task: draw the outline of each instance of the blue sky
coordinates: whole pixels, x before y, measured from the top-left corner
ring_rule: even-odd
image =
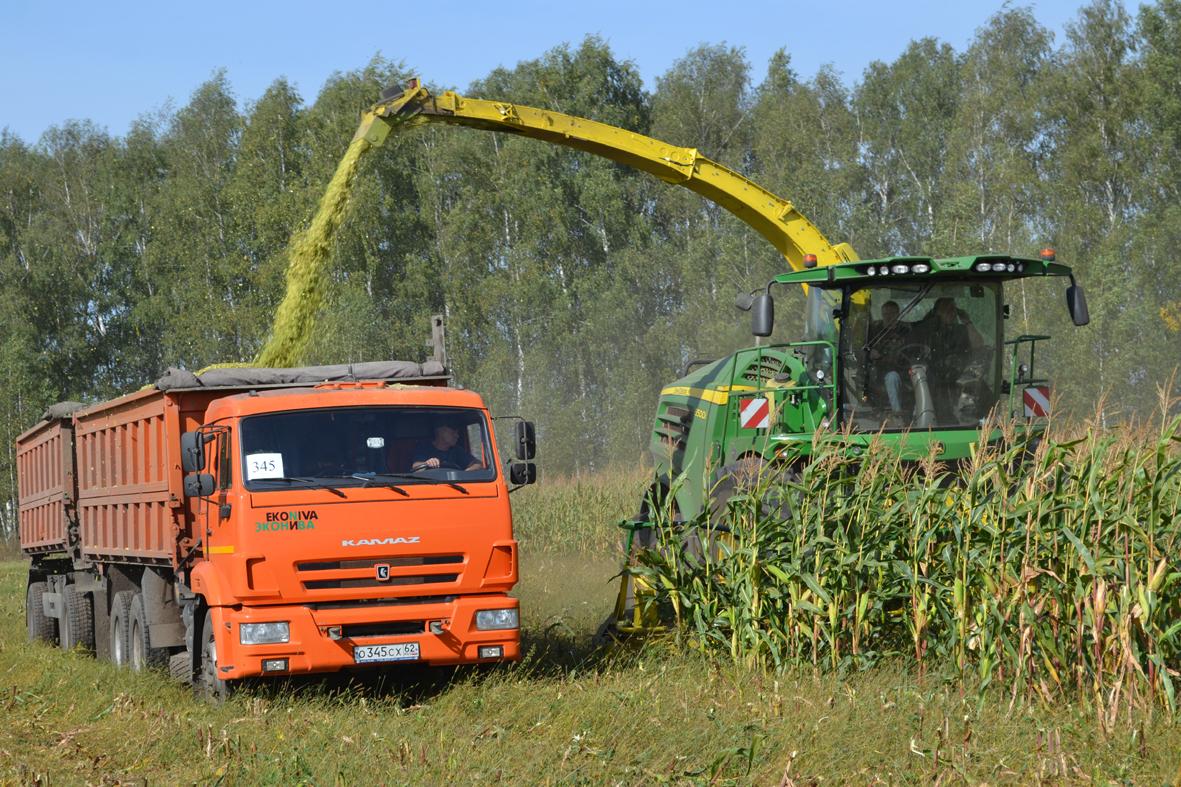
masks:
[[[534,58],[554,46],[595,33],[608,42],[618,58],[633,60],[649,87],[673,62],[699,43],[724,43],[745,47],[756,83],[762,77],[768,57],[781,46],[790,53],[796,71],[808,78],[823,64],[832,63],[851,84],[874,59],[891,60],[913,39],[932,35],[962,50],[977,30],[1002,3],[913,0],[886,2],[708,2],[652,3],[599,0],[551,2],[340,2],[250,0],[183,2],[131,0],[47,2],[43,0],[0,0],[0,125],[31,143],[47,128],[68,119],[87,118],[121,136],[137,116],[184,104],[195,88],[224,66],[239,102],[253,101],[279,76],[288,77],[310,103],[331,73],[362,67],[375,53],[403,62],[432,83],[461,89],[496,67]],[[1061,42],[1064,25],[1076,17],[1081,0],[1040,0],[1026,4]]]

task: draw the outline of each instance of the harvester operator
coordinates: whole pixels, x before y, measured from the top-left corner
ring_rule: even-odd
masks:
[[[907,365],[902,356],[901,349],[910,343],[910,326],[899,321],[900,307],[896,301],[890,300],[884,303],[881,310],[882,320],[872,327],[868,344],[870,348],[870,359],[879,369],[884,370],[882,381],[891,411],[899,415],[902,411],[901,395],[903,375]]]
[[[972,353],[984,347],[986,341],[973,324],[967,312],[960,308],[953,297],[940,297],[936,301],[932,312],[919,323],[924,342],[930,349],[930,371],[931,393],[939,421],[945,423],[954,420],[954,409],[958,396],[957,380],[970,361]]]

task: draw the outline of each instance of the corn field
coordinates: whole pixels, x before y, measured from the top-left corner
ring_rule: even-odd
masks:
[[[1081,697],[1112,723],[1121,708],[1157,703],[1174,713],[1181,657],[1181,567],[1177,541],[1181,531],[1181,418],[1114,433],[1087,426],[1069,435],[1051,432],[1041,441],[1022,440],[1010,426],[1005,440],[979,450],[958,468],[934,462],[903,463],[878,446],[859,457],[824,449],[806,465],[793,464],[790,457],[766,466],[713,512],[677,526],[666,511],[657,516],[663,547],[642,553],[633,569],[676,620],[678,635],[707,652],[749,664],[778,668],[806,665],[837,671],[864,668],[889,657],[913,662],[920,672],[950,669],[974,687],[998,687],[1016,700]],[[702,534],[707,550],[691,548]]]

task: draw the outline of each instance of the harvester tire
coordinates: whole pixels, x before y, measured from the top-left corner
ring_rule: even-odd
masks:
[[[772,486],[784,482],[798,481],[800,477],[800,470],[798,466],[781,467],[757,456],[752,456],[722,467],[717,474],[710,503],[712,516],[719,522],[726,523],[729,502],[735,495],[754,490],[773,473]],[[765,514],[775,513],[786,518],[792,514],[788,500],[763,499],[760,504]]]
[[[748,457],[722,467],[718,471],[710,499],[711,514],[723,521],[730,499],[741,492],[749,491],[759,483],[768,463],[760,457]]]
[[[93,654],[95,649],[95,639],[93,610],[90,596],[79,591],[75,585],[66,585],[63,594],[63,612],[60,642],[62,649],[67,651],[79,648],[86,653]]]
[[[52,644],[56,644],[58,637],[57,619],[45,615],[43,605],[43,597],[48,587],[45,581],[29,583],[26,596],[26,621],[29,641],[40,641]]]
[[[120,591],[115,594],[112,600],[112,606],[110,616],[110,657],[112,662],[120,667],[128,667],[130,660],[130,612],[132,599],[134,595],[132,591]]]

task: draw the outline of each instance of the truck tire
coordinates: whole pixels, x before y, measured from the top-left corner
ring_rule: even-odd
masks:
[[[120,667],[127,667],[130,659],[130,615],[131,605],[134,593],[130,591],[120,591],[114,595],[110,618],[110,657],[112,662]]]
[[[234,683],[219,677],[215,639],[211,611],[206,610],[201,630],[195,640],[200,649],[200,657],[195,676],[194,687],[198,696],[216,702],[222,702],[230,696]]]
[[[176,681],[183,684],[191,684],[193,681],[192,661],[191,654],[186,650],[179,653],[174,654],[169,657],[169,673],[171,678]]]
[[[29,641],[40,641],[52,644],[56,644],[58,637],[58,631],[57,620],[45,615],[42,598],[48,587],[45,581],[30,583],[27,590],[26,599],[26,618]]]
[[[128,621],[129,665],[132,671],[162,668],[168,663],[169,654],[166,649],[152,648],[149,642],[149,631],[142,593],[136,593],[131,602]]]
[[[90,596],[79,591],[75,585],[67,585],[63,593],[63,616],[61,620],[61,633],[60,642],[62,649],[68,651],[79,648],[86,653],[93,654],[95,642],[94,621],[92,603]]]

